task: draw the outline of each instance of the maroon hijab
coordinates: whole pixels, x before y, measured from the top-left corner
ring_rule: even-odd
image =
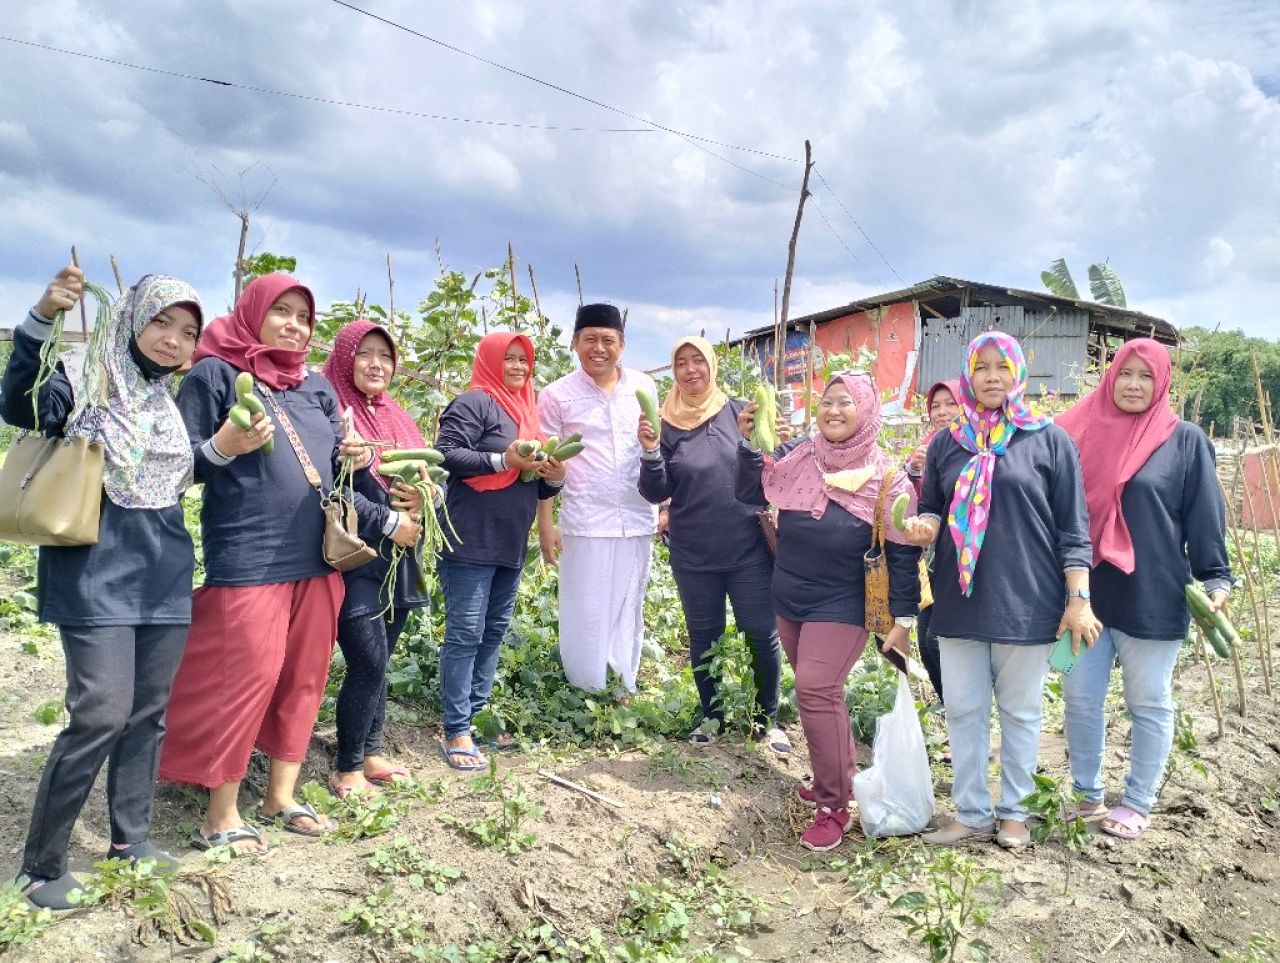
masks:
[[[367,441],[377,440],[391,442],[394,448],[420,448],[426,445],[423,435],[412,417],[385,391],[371,398],[357,388],[354,379],[355,354],[363,338],[371,332],[379,332],[390,347],[394,367],[398,367],[397,347],[389,332],[368,319],[357,319],[343,326],[336,336],[333,350],[322,371],[332,385],[343,409],[352,408],[356,432]],[[375,457],[368,469],[382,487],[389,490],[391,480],[379,474],[376,467],[381,463],[380,449],[374,448]]]
[[[305,297],[310,307],[313,327],[315,318],[315,302],[311,291],[291,276],[283,273],[272,273],[255,279],[244,289],[231,314],[218,317],[205,328],[193,357],[193,363],[210,356],[221,358],[239,370],[250,372],[254,377],[274,390],[284,390],[296,387],[304,380],[307,351],[269,347],[261,342],[261,330],[268,311],[279,298],[291,291],[296,291]]]
[[[1173,369],[1168,351],[1153,339],[1141,338],[1126,342],[1118,351],[1096,389],[1054,420],[1074,439],[1080,455],[1094,554],[1094,565],[1107,561],[1126,573],[1132,573],[1135,565],[1134,547],[1121,509],[1121,496],[1128,481],[1141,469],[1151,455],[1169,439],[1180,420],[1168,401]],[[1114,402],[1117,374],[1134,354],[1152,370],[1154,385],[1151,405],[1143,412],[1133,414],[1122,411]]]

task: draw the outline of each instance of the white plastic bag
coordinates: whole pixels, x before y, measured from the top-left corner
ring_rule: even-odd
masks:
[[[873,766],[857,773],[854,784],[862,829],[868,837],[907,835],[923,832],[932,818],[934,801],[932,779],[926,747],[913,696],[905,674],[900,674],[894,710],[878,719],[873,749]]]

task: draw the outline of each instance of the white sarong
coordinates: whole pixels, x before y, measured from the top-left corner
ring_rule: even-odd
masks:
[[[643,640],[643,603],[651,566],[653,536],[598,537],[563,534],[559,570],[559,646],[566,677],[571,684],[591,692],[606,688],[606,669],[610,667],[618,674],[627,690],[634,693]]]

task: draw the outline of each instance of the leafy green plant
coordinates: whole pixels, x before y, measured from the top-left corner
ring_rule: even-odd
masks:
[[[387,792],[355,792],[339,798],[317,783],[308,781],[301,789],[302,798],[319,812],[336,820],[338,826],[326,837],[333,841],[348,841],[379,836],[393,830],[408,812],[410,803]]]
[[[1021,802],[1039,821],[1032,831],[1032,837],[1038,844],[1057,839],[1066,847],[1067,857],[1065,861],[1064,895],[1068,889],[1075,856],[1087,843],[1089,836],[1086,824],[1077,811],[1084,799],[1078,792],[1064,792],[1058,781],[1038,773],[1032,773],[1036,789]]]
[[[1276,963],[1280,958],[1280,943],[1270,932],[1256,932],[1251,934],[1247,943],[1241,953],[1226,951],[1219,953],[1219,959],[1225,963]]]
[[[441,819],[445,824],[457,829],[465,836],[482,847],[515,854],[530,849],[536,844],[536,836],[524,827],[527,819],[536,819],[544,809],[529,798],[523,785],[514,775],[499,773],[496,759],[490,757],[488,774],[476,777],[472,781],[473,791],[496,802],[498,807],[492,815],[473,818],[465,818],[443,813]]]
[[[0,887],[0,956],[13,947],[25,946],[38,938],[55,923],[53,915],[48,909],[37,909],[28,902],[15,882],[5,882]]]
[[[688,755],[683,749],[671,743],[665,743],[650,752],[646,769],[651,776],[665,775],[675,779],[690,789],[705,790],[717,790],[722,788],[728,783],[724,773],[709,760]]]
[[[840,872],[852,888],[854,896],[859,898],[870,895],[885,897],[893,887],[911,882],[929,861],[929,851],[917,840],[898,837],[890,837],[880,840],[868,840],[845,857],[817,856],[807,859],[800,864],[802,869]]]
[[[897,688],[897,670],[887,661],[872,651],[873,647],[869,645],[847,681],[845,689],[845,700],[848,707],[855,740],[870,743],[874,737],[877,719],[893,709]]]
[[[416,889],[429,888],[438,894],[443,894],[449,886],[460,878],[461,870],[456,867],[440,864],[426,858],[407,837],[397,837],[389,848],[379,848],[369,855],[368,866],[377,875],[405,878],[409,885]]]
[[[983,868],[972,859],[954,850],[945,850],[922,868],[923,884],[921,888],[906,892],[893,901],[894,918],[903,923],[909,935],[919,940],[935,963],[952,962],[962,942],[966,944],[971,958],[982,962],[990,958],[989,946],[979,938],[970,935],[970,931],[986,926],[994,909],[994,900],[1002,889],[1001,877],[997,870]]]
[[[274,952],[283,948],[282,944],[291,930],[290,924],[268,922],[261,926],[250,941],[233,944],[219,955],[217,963],[272,963],[281,958]]]
[[[412,943],[425,939],[428,933],[428,923],[421,914],[401,908],[393,883],[387,883],[368,896],[353,902],[340,916],[340,921],[359,934],[373,936],[389,944],[400,943]]]
[[[52,699],[43,703],[32,713],[32,717],[37,721],[45,725],[51,725],[59,723],[63,717],[64,703],[62,699]]]
[[[128,860],[112,858],[94,863],[95,872],[84,880],[83,888],[73,901],[82,906],[105,905],[123,909],[136,921],[134,939],[145,946],[161,938],[172,940],[182,945],[198,943],[213,944],[216,940],[215,924],[221,924],[231,917],[232,906],[230,896],[221,876],[209,870],[166,876],[156,872],[155,861],[147,857],[131,864]],[[200,887],[207,901],[207,911],[198,906],[188,893],[178,886],[183,881]]]

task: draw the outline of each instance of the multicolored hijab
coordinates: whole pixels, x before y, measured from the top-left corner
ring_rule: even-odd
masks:
[[[1142,338],[1126,342],[1118,351],[1097,388],[1056,419],[1056,423],[1069,433],[1078,447],[1085,488],[1095,565],[1105,561],[1131,575],[1136,562],[1133,544],[1121,507],[1121,497],[1127,483],[1172,435],[1180,420],[1168,401],[1173,371],[1168,349],[1152,339]],[[1148,365],[1153,375],[1153,401],[1145,411],[1135,414],[1124,412],[1115,403],[1115,386],[1119,371],[1135,355]]]
[[[73,390],[73,408],[64,433],[69,436],[85,436],[101,438],[105,446],[104,490],[110,501],[125,509],[159,509],[175,505],[191,481],[193,469],[192,443],[172,395],[172,374],[147,375],[133,355],[136,336],[160,313],[179,304],[189,309],[202,321],[202,310],[197,292],[184,281],[165,275],[146,275],[113,305],[105,349],[106,405],[102,408],[93,402],[99,388],[96,378],[88,379],[83,352],[75,352],[64,361],[64,368]]]
[[[1025,357],[1018,341],[1004,332],[988,331],[974,338],[968,346],[958,399],[962,414],[949,426],[953,438],[972,455],[956,481],[948,518],[948,526],[956,548],[960,584],[965,597],[972,594],[974,576],[989,519],[992,496],[992,480],[997,459],[1003,456],[1016,432],[1040,430],[1053,420],[1024,400],[1027,378]],[[1006,366],[1013,374],[1013,384],[1000,408],[988,408],[977,401],[972,380],[980,351],[989,345],[997,348]]]
[[[255,278],[242,292],[231,314],[216,318],[209,326],[193,358],[193,363],[209,356],[219,357],[241,371],[247,371],[274,390],[287,390],[298,386],[305,378],[306,347],[300,350],[270,347],[261,342],[261,331],[268,311],[279,298],[291,291],[297,291],[309,302],[313,327],[315,319],[315,301],[311,291],[287,273],[272,273]]]
[[[830,442],[819,433],[798,445],[776,462],[766,454],[762,479],[764,492],[769,503],[782,510],[808,511],[813,518],[822,519],[829,504],[833,502],[864,522],[873,525],[880,487],[886,474],[897,468],[875,443],[883,421],[878,392],[870,377],[863,373],[845,373],[833,376],[844,384],[854,401],[859,420],[854,435],[842,442]],[[908,493],[912,500],[910,510],[914,512],[915,493],[905,473],[900,473],[892,484],[883,508],[885,537],[889,540],[905,544],[903,536],[888,520],[892,505],[899,494]],[[865,468],[865,478],[855,492],[826,485],[823,475]]]
[[[391,350],[393,367],[392,378],[398,365],[397,347],[389,332],[368,319],[357,319],[343,326],[336,335],[333,349],[323,368],[323,373],[333,387],[343,410],[353,409],[355,430],[364,439],[391,442],[394,448],[420,448],[425,446],[423,435],[412,417],[385,391],[374,397],[367,396],[357,388],[354,379],[355,354],[363,338],[371,332],[377,332],[384,337]],[[390,490],[391,480],[378,473],[377,468],[381,461],[380,449],[374,448],[374,459],[369,468],[372,477],[385,489]]]

